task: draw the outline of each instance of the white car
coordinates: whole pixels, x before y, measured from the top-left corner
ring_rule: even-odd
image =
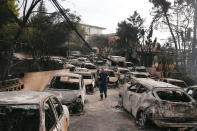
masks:
[[[108,86],[111,87],[118,87],[119,85],[118,75],[114,73],[114,71],[110,69],[106,69],[105,72],[107,73],[109,77],[109,81]]]
[[[168,83],[152,80],[154,79],[142,78],[138,78],[138,81],[127,88],[122,88],[119,95],[122,102],[121,102],[124,108],[133,115],[136,120],[136,123],[141,127],[146,127],[146,126],[150,120],[151,121],[160,127],[176,127],[176,128],[180,127],[184,128],[185,127],[196,127],[197,125],[197,109],[196,107],[197,105],[194,99],[191,97],[179,87]]]
[[[72,73],[68,73],[60,72],[62,73],[58,73],[53,76],[48,83],[44,91],[52,93],[58,97],[62,103],[63,105],[67,105],[69,109],[69,111],[73,113],[78,112],[83,112],[84,106],[85,97],[85,93],[86,91],[84,82],[81,75],[76,74]]]
[[[88,72],[88,69],[86,68],[76,67],[74,72]]]
[[[69,126],[69,113],[68,109],[64,104],[62,107],[62,105],[58,99],[53,95],[49,93],[45,92],[36,92],[32,91],[18,92],[12,91],[14,92],[0,92],[0,130],[5,131],[67,131]]]
[[[117,68],[117,72],[119,76],[119,80],[122,85],[124,83],[124,79],[126,75],[127,74],[131,71],[130,70],[126,68]]]
[[[85,88],[86,86],[86,93],[93,93],[94,92],[95,84],[95,78],[91,72],[75,72],[80,75],[81,75],[83,80],[84,80]]]

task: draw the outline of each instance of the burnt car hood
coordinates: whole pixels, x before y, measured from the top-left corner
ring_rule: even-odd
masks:
[[[63,103],[61,104],[66,104],[74,102],[78,97],[79,95],[80,97],[80,90],[61,90],[47,89],[49,90],[44,90],[53,94],[58,98],[59,98],[59,100]]]
[[[109,77],[109,82],[117,82],[118,78],[116,77]]]
[[[84,81],[85,85],[89,85],[92,84],[92,79],[84,79]]]

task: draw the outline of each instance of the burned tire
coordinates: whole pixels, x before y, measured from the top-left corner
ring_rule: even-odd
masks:
[[[143,111],[140,111],[137,119],[137,123],[140,128],[145,128],[147,125],[147,119],[148,121],[147,116]]]
[[[169,130],[167,131],[179,131],[179,128],[169,128]]]
[[[118,105],[122,107],[123,107],[123,99],[121,95],[119,95]]]
[[[81,102],[79,106],[78,104],[78,112],[80,112],[80,113],[84,111],[84,106]]]
[[[116,84],[116,88],[119,88],[119,81],[117,81]]]

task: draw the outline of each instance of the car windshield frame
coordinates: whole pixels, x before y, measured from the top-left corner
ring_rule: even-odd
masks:
[[[120,72],[119,70],[120,74],[126,74],[131,71],[127,70],[120,70]]]
[[[81,82],[80,78],[73,76],[56,76],[58,77],[54,77],[51,81],[50,84],[49,89],[56,90],[80,90]],[[62,79],[62,77],[67,77],[67,78],[66,80]],[[71,84],[76,84],[72,87],[69,86],[71,86]],[[66,87],[70,87],[71,88],[64,88]]]
[[[82,79],[86,80],[87,79],[92,79],[92,76],[90,75],[82,75]]]
[[[187,88],[187,86],[185,82],[183,81],[169,81],[170,84],[178,86],[182,88]],[[178,85],[178,83],[179,83],[179,84]]]
[[[148,76],[143,74],[135,74],[134,77],[138,78],[148,78]],[[139,76],[140,76],[141,77],[139,77]]]
[[[115,77],[115,73],[112,71],[107,71],[107,73],[109,76],[110,77]]]
[[[179,91],[178,89],[176,90],[176,89],[171,89],[171,90],[162,89],[162,87],[158,88],[157,90],[154,91],[154,94],[156,94],[157,97],[159,98],[160,100],[162,100],[162,101],[169,101],[169,102],[181,102],[182,103],[182,102],[187,102],[188,103],[188,102],[191,102],[192,100],[191,97],[185,92],[183,90],[180,89]],[[160,98],[164,96],[161,96],[161,94],[159,95],[158,92],[179,92],[185,95],[184,96],[186,96],[189,101],[187,101],[185,99],[183,100],[182,101],[180,100],[180,101],[177,100],[177,98],[173,98],[173,97],[176,97],[174,96],[172,97],[172,95],[170,96],[170,94],[169,93],[166,95],[167,97],[166,97],[168,99]],[[176,95],[173,93],[173,95]],[[171,98],[173,98],[173,100]],[[168,88],[169,89],[169,88]],[[172,93],[171,93],[172,94]],[[177,94],[178,94],[178,93]],[[177,97],[178,97],[178,96]]]
[[[32,110],[30,109],[35,110],[37,110],[39,114],[37,115],[39,115],[38,122],[36,128],[38,128],[39,131],[40,129],[40,128],[42,120],[40,105],[35,103],[29,104],[23,103],[25,104],[21,103],[23,104],[0,104],[0,110],[1,108],[1,107],[5,106],[6,107],[4,108],[9,108],[9,109],[5,112],[8,113],[9,110],[11,112],[12,109],[13,112],[15,108],[15,111],[20,112],[16,110],[18,110],[20,109],[23,110],[27,111],[25,112],[21,112],[17,117],[19,117],[19,115],[22,116],[29,114],[29,117],[31,113],[30,112],[28,114],[28,111]],[[13,117],[16,123],[16,114],[16,113],[14,113],[14,117]],[[15,131],[16,129],[16,127],[13,128],[15,129],[9,129],[9,131]],[[21,124],[24,129],[25,124],[23,123]],[[3,112],[0,112],[0,115],[4,115]],[[25,122],[26,121],[27,123],[27,119],[23,118]],[[16,126],[21,126],[18,124],[20,123],[16,124]],[[33,116],[35,117],[35,113],[36,113],[35,111]],[[31,130],[33,131],[36,129],[34,128]],[[11,109],[9,107],[10,107],[13,106],[13,108]],[[17,121],[18,123],[18,121],[21,122],[21,119]],[[11,120],[11,118],[9,118],[9,122]],[[8,127],[10,125],[6,126]],[[30,122],[33,123],[35,122]],[[3,130],[6,131],[8,130]],[[9,124],[11,123],[7,123]],[[29,123],[28,125],[30,125]],[[18,106],[20,107],[17,107]],[[30,107],[31,106],[33,107]]]
[[[136,69],[137,72],[147,72],[146,69]]]
[[[87,64],[83,66],[86,68],[89,69],[96,69],[96,66],[88,64]]]

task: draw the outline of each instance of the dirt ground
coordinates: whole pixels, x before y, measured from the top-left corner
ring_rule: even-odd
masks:
[[[108,92],[108,98],[103,100],[104,101],[100,101],[99,96],[99,92],[97,91],[92,95],[87,95],[86,97],[87,101],[85,105],[85,113],[82,115],[75,115],[71,116],[70,127],[70,131],[164,131],[168,129],[160,129],[158,128],[154,125],[150,127],[147,129],[139,129],[135,123],[135,122],[132,116],[122,108],[117,108],[118,102],[118,89],[109,89]]]

